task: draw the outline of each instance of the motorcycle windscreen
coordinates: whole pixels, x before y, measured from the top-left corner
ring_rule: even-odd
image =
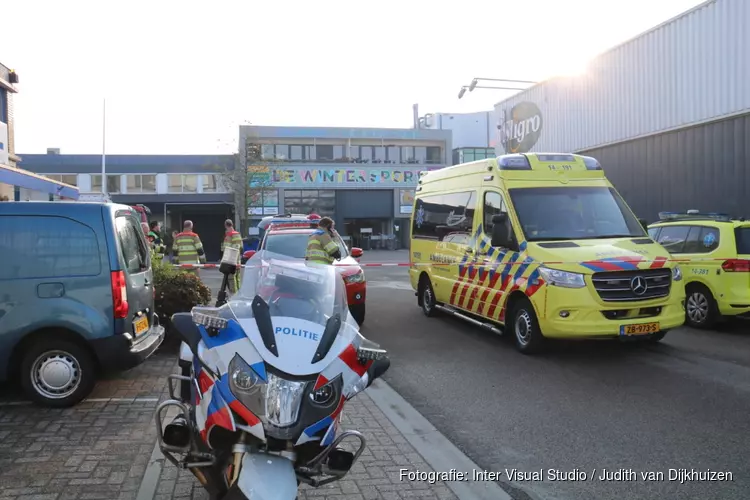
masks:
[[[230,311],[265,362],[271,365],[278,371],[295,376],[312,376],[320,373],[359,337],[357,322],[349,314],[344,280],[334,266],[318,264],[266,251],[255,253],[243,269],[241,288],[228,304]]]

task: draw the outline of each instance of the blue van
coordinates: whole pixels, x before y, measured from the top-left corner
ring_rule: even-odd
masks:
[[[54,407],[66,407],[74,405],[89,395],[95,384],[97,374],[105,370],[125,370],[140,364],[158,348],[164,339],[164,330],[154,312],[154,291],[149,246],[141,228],[139,214],[129,206],[107,203],[61,202],[1,202],[0,207],[0,381],[17,377],[29,398],[38,404]]]

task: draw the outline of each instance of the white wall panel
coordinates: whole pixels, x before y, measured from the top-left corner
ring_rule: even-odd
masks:
[[[584,75],[548,80],[497,104],[495,108],[498,121],[518,103],[531,101],[540,109],[543,125],[538,140],[529,151],[577,151],[615,143],[740,113],[750,109],[750,0],[711,0],[601,55],[592,61]],[[498,155],[505,153],[504,146],[497,144]]]

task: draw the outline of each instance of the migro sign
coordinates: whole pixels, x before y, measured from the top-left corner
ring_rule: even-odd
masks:
[[[530,151],[537,142],[541,133],[543,122],[541,112],[535,103],[526,101],[516,104],[510,111],[510,117],[503,110],[503,121],[498,124],[499,136],[500,141],[506,153],[525,153]]]

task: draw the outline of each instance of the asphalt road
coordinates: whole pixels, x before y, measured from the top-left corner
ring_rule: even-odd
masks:
[[[740,323],[708,333],[685,328],[670,332],[661,344],[651,346],[623,345],[613,342],[555,343],[545,353],[531,357],[519,354],[509,341],[450,317],[426,318],[418,307],[404,267],[366,268],[368,283],[368,312],[362,333],[389,350],[393,364],[384,379],[483,469],[491,471],[519,470],[525,472],[544,471],[544,479],[508,483],[504,473],[500,484],[516,499],[632,500],[661,498],[743,500],[750,498],[750,413],[750,323]],[[733,481],[669,481],[669,469],[689,469],[732,472]],[[587,480],[549,481],[546,470],[585,472]],[[603,471],[633,470],[636,479],[601,481],[597,479]],[[220,282],[216,271],[203,277],[215,291]],[[644,480],[639,473],[663,472],[664,480]]]
[[[503,486],[515,498],[596,500],[649,499],[659,498],[745,500],[750,494],[750,323],[740,323],[710,333],[684,328],[670,332],[660,344],[652,346],[625,345],[614,342],[556,343],[544,354],[532,357],[520,355],[510,341],[450,317],[425,318],[409,285],[406,268],[369,268],[368,273],[368,311],[363,333],[390,351],[393,365],[384,379],[481,467],[494,472],[512,468],[527,472],[550,469],[585,472],[590,478],[585,481],[525,481]],[[681,468],[732,472],[733,482],[669,482],[669,470]],[[629,481],[602,481],[590,479],[593,469],[598,478],[602,470],[632,469],[639,477]],[[639,473],[663,471],[665,481],[644,481]]]

